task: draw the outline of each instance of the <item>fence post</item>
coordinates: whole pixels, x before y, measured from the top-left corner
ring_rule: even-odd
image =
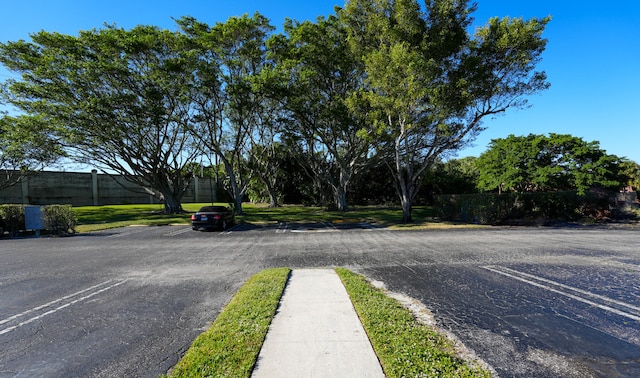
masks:
[[[21,184],[22,202],[23,205],[28,205],[29,203],[29,191],[28,180],[25,176],[21,174],[20,180]]]
[[[200,202],[200,198],[199,194],[200,190],[199,183],[199,177],[196,175],[194,175],[194,186],[195,192],[194,201],[195,203],[199,203]]]
[[[99,203],[98,198],[98,179],[97,172],[96,168],[91,170],[92,178],[92,190],[93,202],[93,206],[98,206]]]

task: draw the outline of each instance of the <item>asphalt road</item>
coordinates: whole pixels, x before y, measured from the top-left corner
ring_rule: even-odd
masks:
[[[187,227],[133,227],[71,237],[0,239],[0,377],[44,376],[123,377],[156,377],[172,367],[194,339],[211,322],[244,281],[257,272],[270,267],[347,267],[385,284],[388,289],[416,298],[432,311],[440,327],[452,333],[503,377],[554,377],[563,376],[640,377],[640,229],[502,229],[427,231],[389,231],[366,225],[276,224],[267,226],[238,226],[229,232],[196,232]]]

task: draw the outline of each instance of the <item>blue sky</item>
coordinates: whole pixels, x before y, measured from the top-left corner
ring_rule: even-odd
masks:
[[[472,146],[460,152],[459,157],[480,155],[492,139],[515,135],[556,133],[571,134],[589,141],[599,141],[601,147],[610,153],[625,157],[640,163],[640,9],[639,0],[620,0],[609,2],[595,2],[580,0],[478,0],[478,11],[474,14],[477,26],[483,24],[491,17],[553,17],[544,34],[549,41],[539,69],[546,71],[552,88],[529,98],[531,108],[507,112],[504,116],[485,120],[486,129]],[[300,20],[310,20],[333,13],[334,6],[345,4],[338,0],[291,1],[225,0],[158,0],[154,1],[122,0],[100,1],[73,0],[43,1],[10,0],[3,2],[0,18],[0,42],[29,39],[29,34],[40,30],[53,31],[74,35],[80,30],[98,28],[107,23],[129,28],[139,24],[149,24],[170,29],[176,28],[172,19],[187,15],[208,23],[223,22],[230,17],[258,11],[270,19],[273,25],[280,29],[285,18]],[[0,80],[5,80],[9,74],[0,66]]]

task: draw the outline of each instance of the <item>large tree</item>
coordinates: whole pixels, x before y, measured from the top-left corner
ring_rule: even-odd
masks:
[[[64,156],[63,148],[53,133],[53,125],[41,117],[37,116],[12,116],[0,114],[0,190],[13,185],[58,161]]]
[[[513,191],[518,192],[541,191],[574,190],[583,193],[590,188],[596,186],[617,190],[626,184],[621,165],[624,161],[617,156],[608,154],[600,148],[598,142],[587,142],[580,138],[569,135],[552,133],[547,136],[530,134],[526,136],[511,136],[492,140],[487,150],[477,159],[476,164],[479,172],[478,185],[481,190]]]
[[[415,0],[349,0],[338,14],[348,27],[348,36],[353,54],[362,60],[366,74],[364,85],[352,102],[353,109],[361,109],[363,101],[368,105],[367,114],[378,130],[374,137],[387,144],[383,150],[394,177],[403,212],[403,221],[411,221],[411,207],[427,169],[445,155],[458,150],[477,136],[483,130],[482,119],[526,104],[525,96],[548,87],[544,73],[534,71],[546,44],[541,35],[549,19],[491,19],[472,36],[468,32],[475,7],[465,0],[426,0],[424,11]]]
[[[81,31],[77,37],[42,31],[31,36],[32,42],[19,41],[0,44],[0,61],[22,77],[9,83],[12,104],[27,114],[40,117],[60,126],[62,135],[72,158],[85,163],[94,164],[105,171],[119,173],[127,180],[140,185],[163,200],[167,214],[181,212],[181,199],[193,176],[183,168],[193,161],[196,155],[192,136],[185,130],[191,116],[191,89],[183,80],[190,75],[184,48],[184,38],[179,34],[149,26],[141,26],[128,30],[108,26],[101,30]]]
[[[266,40],[273,28],[265,17],[257,13],[252,16],[233,17],[224,22],[210,26],[191,17],[185,17],[177,21],[189,39],[191,52],[197,56],[192,79],[195,83],[197,93],[193,104],[194,120],[191,130],[206,151],[217,155],[224,166],[237,213],[242,213],[242,202],[250,183],[252,172],[248,164],[252,152],[257,151],[252,144],[256,130],[261,124],[269,107],[265,105],[265,97],[261,90],[260,80],[261,72],[266,63]]]
[[[334,206],[340,210],[348,210],[347,195],[348,187],[367,165],[372,152],[371,141],[361,136],[367,128],[362,115],[349,110],[347,100],[362,84],[363,74],[357,59],[348,48],[346,29],[336,16],[325,18],[320,18],[315,22],[294,22],[289,20],[285,24],[285,34],[274,37],[269,43],[278,66],[276,72],[282,75],[282,98],[291,120],[286,132],[289,141],[299,149],[307,172],[321,187],[325,186],[331,189]]]
[[[626,186],[625,190],[631,191],[640,189],[640,165],[636,162],[623,158],[620,165],[624,177],[626,182]]]

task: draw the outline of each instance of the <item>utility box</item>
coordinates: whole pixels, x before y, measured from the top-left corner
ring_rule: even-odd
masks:
[[[40,230],[43,229],[43,223],[41,207],[39,206],[24,206],[25,224],[25,230],[35,230],[37,235],[39,235]]]

